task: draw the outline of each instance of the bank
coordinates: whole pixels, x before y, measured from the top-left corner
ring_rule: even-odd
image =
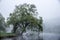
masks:
[[[12,33],[0,33],[0,39],[5,38],[9,38],[16,37],[16,34]]]

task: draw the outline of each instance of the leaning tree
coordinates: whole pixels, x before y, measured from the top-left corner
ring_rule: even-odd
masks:
[[[42,22],[42,17],[39,16],[38,18],[37,15],[38,17],[38,13],[35,5],[33,4],[25,4],[27,3],[23,4],[21,6],[21,4],[17,6],[16,7],[13,13],[10,13],[10,15],[7,20],[7,21],[8,24],[12,24],[14,26],[13,29],[13,33],[16,33],[17,31],[17,29],[19,29],[21,36],[25,31],[26,33],[26,29],[29,29],[33,31],[40,31],[38,32],[43,31]]]

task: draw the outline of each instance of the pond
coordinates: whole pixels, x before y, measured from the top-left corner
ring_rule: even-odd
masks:
[[[43,33],[43,40],[60,40],[60,34],[50,33]]]
[[[24,33],[23,36],[19,36],[11,38],[5,38],[0,40],[42,40],[43,38],[41,34],[41,37],[37,35],[39,34],[35,32],[34,33],[28,32],[29,33]]]
[[[41,33],[40,36],[41,39],[40,40],[60,40],[60,34],[50,33]],[[16,37],[12,38],[8,38],[2,39],[1,40],[37,40],[39,39],[35,39],[37,38],[36,34],[33,38],[34,39],[32,39],[31,35],[30,37],[28,36],[29,37],[25,36],[24,39],[21,39],[21,36]],[[28,34],[27,33],[27,35],[28,35]]]

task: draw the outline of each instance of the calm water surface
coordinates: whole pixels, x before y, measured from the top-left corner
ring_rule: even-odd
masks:
[[[44,37],[43,38],[43,40],[60,40],[60,34],[50,33],[41,33],[40,37],[41,36],[40,38]],[[19,37],[12,38],[8,38],[2,39],[0,40],[38,40],[36,39],[29,39],[32,37],[27,37],[23,39],[21,39],[20,35]],[[35,37],[34,36],[34,38],[35,38]]]

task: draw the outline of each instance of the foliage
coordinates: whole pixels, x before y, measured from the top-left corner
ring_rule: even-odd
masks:
[[[20,5],[16,6],[16,7],[13,13],[10,13],[10,16],[7,20],[8,25],[9,24],[13,24],[14,28],[13,29],[14,34],[18,28],[19,29],[21,34],[27,30],[25,29],[29,29],[33,30],[37,29],[38,31],[42,31],[43,30],[42,25],[42,17],[38,18],[37,19],[38,14],[37,16],[38,13],[35,5],[31,4],[25,4],[27,3]]]
[[[1,13],[0,14],[0,31],[5,31],[5,25],[6,27],[5,22],[4,20],[5,20]]]

